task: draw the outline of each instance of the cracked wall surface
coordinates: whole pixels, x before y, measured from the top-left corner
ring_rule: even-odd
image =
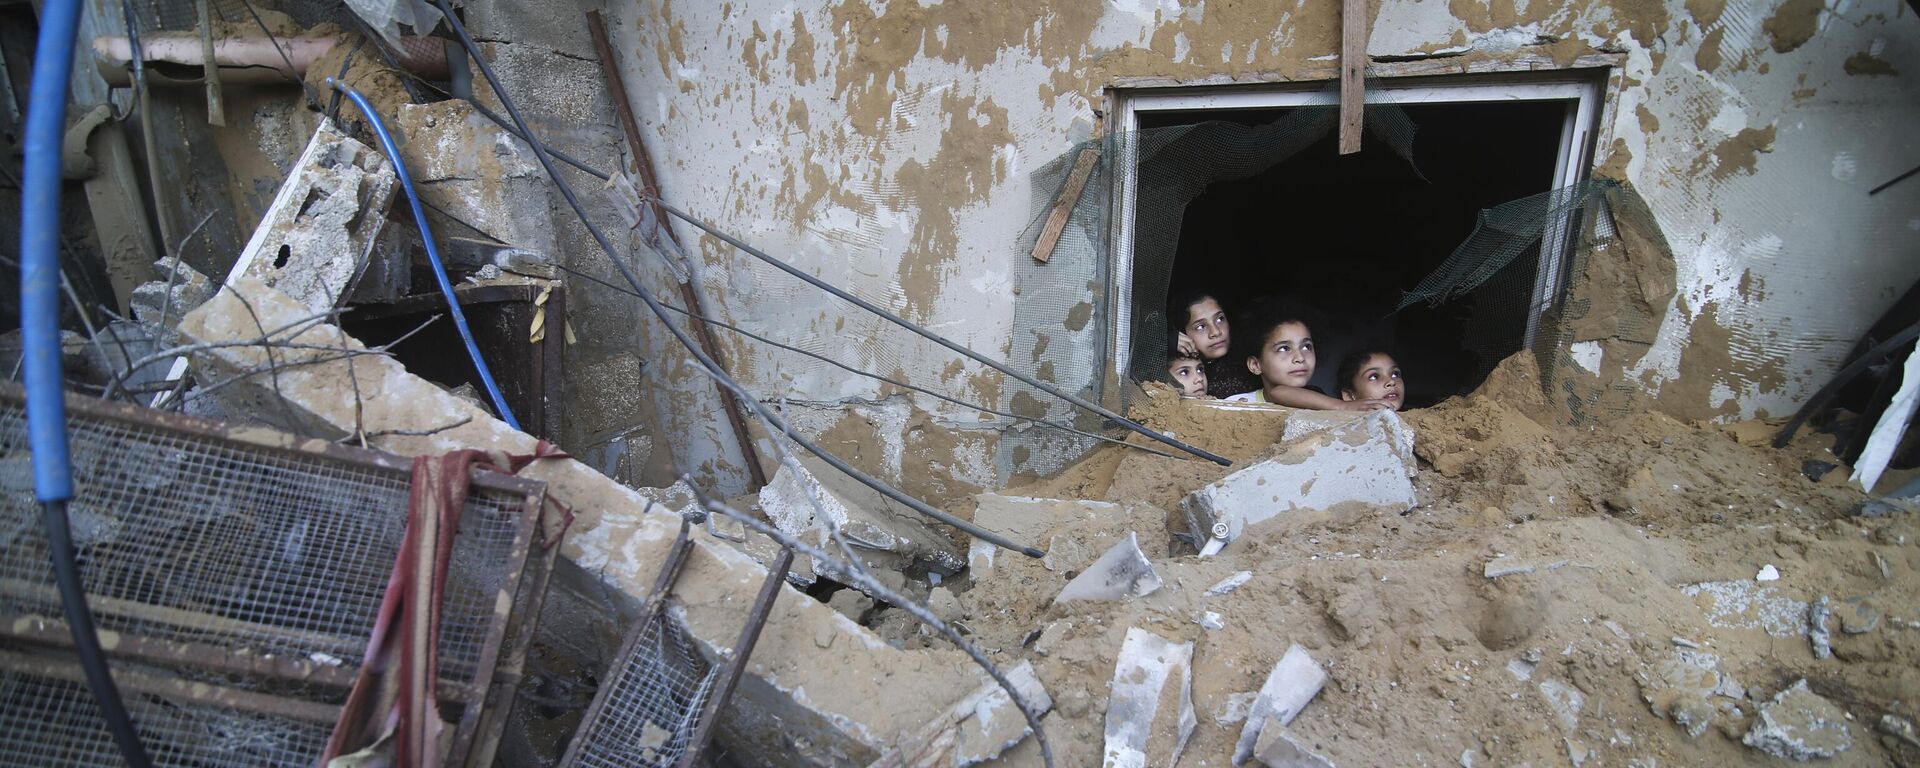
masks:
[[[1338,3],[840,3],[814,8],[757,0],[722,3],[630,2],[607,8],[632,98],[668,197],[804,269],[987,353],[1008,354],[1019,287],[1011,281],[1033,202],[1028,175],[1101,125],[1109,87],[1142,76],[1192,82],[1266,82],[1325,77],[1337,58]],[[1378,59],[1437,57],[1460,61],[1462,70],[1529,58],[1568,64],[1586,53],[1616,54],[1595,173],[1630,181],[1644,197],[1675,253],[1678,289],[1657,337],[1643,355],[1613,363],[1676,415],[1699,418],[1781,415],[1832,372],[1860,332],[1917,276],[1920,184],[1904,184],[1869,198],[1866,191],[1919,161],[1920,19],[1900,0],[1489,2],[1387,0],[1371,5],[1369,53]],[[773,273],[709,237],[700,239],[701,287],[732,320],[753,330],[921,385],[999,406],[1002,379],[836,300]],[[817,404],[857,403],[844,413],[892,436],[906,433],[862,414],[894,395],[945,427],[993,426],[971,413],[722,336],[741,378],[763,396]],[[673,376],[662,407],[712,413],[695,376]],[[890,455],[869,466],[893,471]]]

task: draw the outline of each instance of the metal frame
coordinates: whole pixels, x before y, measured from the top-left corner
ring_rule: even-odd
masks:
[[[534,630],[564,525],[547,499],[545,483],[476,468],[470,473],[471,495],[488,494],[520,498],[518,520],[492,604],[494,613],[481,640],[471,680],[436,680],[436,695],[442,704],[461,706],[447,765],[482,765],[468,757],[492,757]],[[310,462],[315,460],[394,475],[402,483],[410,482],[412,458],[253,427],[236,427],[209,420],[68,393],[69,420],[115,422],[217,442],[244,445],[249,452]],[[183,670],[202,670],[346,693],[359,671],[354,664],[329,665],[310,660],[217,645],[122,634],[108,655]],[[337,718],[340,706],[240,690],[191,685],[181,679],[128,671],[124,687],[176,699],[310,720],[330,711],[326,724]],[[72,641],[63,622],[40,615],[0,615],[0,641],[9,649],[39,648],[31,654],[0,649],[0,669],[52,679],[66,679],[68,661],[45,652],[68,653]],[[96,613],[141,617],[186,626],[254,625],[234,619],[100,596],[89,596]],[[367,637],[341,637],[276,627],[254,626],[262,633],[302,634],[322,645],[364,649]],[[0,595],[43,600],[49,586],[8,581],[0,584]],[[25,403],[22,387],[0,381],[0,403]]]
[[[1575,62],[1586,67],[1543,72],[1517,71],[1476,74],[1439,74],[1403,67],[1415,75],[1389,78],[1367,89],[1367,101],[1392,104],[1483,103],[1510,101],[1559,101],[1567,103],[1559,148],[1549,189],[1561,188],[1585,179],[1592,166],[1593,153],[1610,107],[1604,96],[1617,66],[1616,62]],[[1141,113],[1184,111],[1263,109],[1337,105],[1337,94],[1327,90],[1332,81],[1321,80],[1222,85],[1182,85],[1162,80],[1146,82],[1147,87],[1111,88],[1109,131],[1138,131]],[[1131,151],[1115,158],[1109,294],[1114,320],[1109,340],[1113,373],[1123,381],[1128,377],[1131,356],[1134,266],[1132,212],[1136,203],[1138,159]],[[1563,285],[1567,251],[1575,222],[1560,220],[1543,244],[1525,339],[1532,346],[1541,316],[1553,305]]]

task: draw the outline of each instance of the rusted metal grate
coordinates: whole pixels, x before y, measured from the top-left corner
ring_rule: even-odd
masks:
[[[153,676],[154,683],[130,704],[156,755],[181,755],[162,763],[201,765],[279,764],[277,755],[298,753],[289,764],[312,764],[330,728],[316,712],[335,712],[358,669],[406,526],[411,460],[257,429],[227,429],[213,422],[71,397],[69,427],[77,486],[69,511],[86,590],[102,631],[116,633],[114,668]],[[439,691],[445,716],[457,722],[454,757],[471,748],[497,665],[510,671],[499,682],[511,686],[551,564],[550,532],[535,529],[544,521],[544,484],[478,471],[456,534],[442,613]],[[111,745],[91,713],[91,702],[62,698],[85,689],[59,680],[66,632],[31,486],[23,400],[11,387],[0,389],[0,668],[6,705],[0,715],[0,764],[42,764],[52,741]],[[218,705],[177,695],[163,683],[184,678],[237,694]],[[263,718],[278,725],[263,729],[262,753],[233,748],[232,742]],[[52,762],[118,764],[110,747],[98,762],[82,754]],[[49,718],[92,733],[88,738],[40,725]],[[200,709],[218,713],[193,721],[216,726],[191,729],[182,718]]]

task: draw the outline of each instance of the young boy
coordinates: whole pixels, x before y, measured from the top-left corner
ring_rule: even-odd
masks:
[[[1261,380],[1262,389],[1228,399],[1233,401],[1273,403],[1303,409],[1360,411],[1386,409],[1393,406],[1379,399],[1342,400],[1331,397],[1309,385],[1316,363],[1315,351],[1309,328],[1300,316],[1269,307],[1254,325],[1260,334],[1260,346],[1250,351],[1246,359],[1246,368]]]
[[[1179,325],[1176,340],[1187,356],[1196,356],[1203,361],[1202,369],[1207,375],[1207,392],[1214,397],[1224,397],[1256,389],[1258,381],[1247,375],[1241,366],[1234,365],[1230,356],[1231,338],[1228,315],[1210,290],[1190,289],[1175,296],[1168,309],[1168,318]]]
[[[1203,362],[1191,348],[1190,340],[1183,346],[1184,335],[1176,331],[1169,331],[1167,355],[1168,363],[1168,375],[1179,391],[1182,397],[1208,398],[1208,378],[1203,366]]]
[[[1376,400],[1388,403],[1392,410],[1398,411],[1403,408],[1404,380],[1399,366],[1388,353],[1376,350],[1366,350],[1347,355],[1337,371],[1342,400],[1347,401]]]

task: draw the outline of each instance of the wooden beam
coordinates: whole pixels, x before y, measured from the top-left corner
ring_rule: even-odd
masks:
[[[1368,25],[1366,0],[1343,0],[1341,19],[1339,152],[1343,155],[1360,152],[1362,142],[1362,117],[1364,106],[1364,77],[1367,60],[1367,45]]]
[[[1070,174],[1053,203],[1045,224],[1031,252],[1032,257],[1039,262],[1047,263],[1062,234],[1069,218],[1097,165],[1099,149],[1090,147],[1081,151]]]

